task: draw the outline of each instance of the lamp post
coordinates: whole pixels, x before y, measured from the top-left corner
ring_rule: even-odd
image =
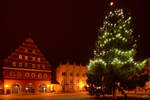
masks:
[[[7,94],[7,90],[9,87],[8,83],[7,85],[6,83],[4,86],[4,94]]]

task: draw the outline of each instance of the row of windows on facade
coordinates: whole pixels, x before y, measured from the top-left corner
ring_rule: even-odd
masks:
[[[32,68],[45,69],[46,69],[45,65],[36,64],[30,64],[29,66],[29,63],[23,63],[19,62],[18,65],[19,67],[23,67],[23,66],[25,67],[29,67],[31,65],[32,67]],[[12,66],[16,67],[17,66],[17,62],[12,62]]]
[[[13,71],[10,71],[9,75],[15,77],[15,76],[20,77],[24,76],[26,78],[35,78],[37,76],[38,79],[43,79],[41,78],[46,79],[47,79],[48,76],[47,73],[44,73],[42,76],[42,73],[38,73],[37,75],[34,73],[32,73],[26,72],[23,76],[21,72],[17,72],[17,73]]]
[[[72,79],[71,78],[70,83],[72,83],[76,82],[78,85],[79,81],[80,80],[76,80],[76,81]],[[66,80],[62,80],[62,84],[67,84],[67,81]],[[82,80],[82,82],[83,82],[83,81]]]
[[[32,57],[32,61],[36,61],[40,62],[42,60],[40,58]],[[19,59],[23,59],[23,55],[20,54],[19,57]],[[28,56],[24,56],[24,59],[27,60],[28,60]]]
[[[62,76],[67,76],[67,73],[66,72],[62,72]],[[80,74],[78,73],[76,73],[76,76],[80,76]],[[73,76],[73,73],[71,71],[70,76]],[[82,74],[83,77],[85,77],[85,74]]]

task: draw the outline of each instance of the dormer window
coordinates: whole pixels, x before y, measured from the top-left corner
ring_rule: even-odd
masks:
[[[32,68],[35,68],[35,64],[32,64]]]
[[[32,60],[35,61],[35,57],[32,57]]]
[[[31,52],[35,54],[36,53],[34,49],[33,51]]]
[[[37,59],[39,63],[41,59],[39,58],[37,58]]]
[[[20,59],[22,59],[22,55],[20,53],[19,58]]]
[[[28,63],[26,63],[25,62],[24,67],[28,67]]]
[[[41,65],[39,64],[38,63],[37,68],[40,69]]]
[[[28,56],[25,56],[25,60],[28,60]]]
[[[45,65],[41,66],[44,68],[42,69],[45,69]]]
[[[31,49],[27,49],[29,50],[27,51],[32,53],[34,51]]]
[[[20,67],[24,66],[23,65],[20,61],[19,66]]]
[[[16,66],[16,62],[12,62],[12,66]]]

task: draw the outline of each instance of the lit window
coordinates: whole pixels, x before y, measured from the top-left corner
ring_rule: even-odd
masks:
[[[19,55],[19,59],[22,59],[22,55]]]
[[[35,61],[35,57],[32,57],[32,60]]]
[[[12,66],[16,66],[16,62],[12,62]]]
[[[28,56],[25,56],[25,60],[28,60]]]
[[[22,67],[24,65],[21,63],[19,63],[19,67]]]
[[[36,53],[35,50],[31,51],[35,54]]]
[[[37,58],[37,59],[39,63],[41,59],[39,58]]]
[[[25,52],[28,52],[28,49],[25,49]]]
[[[28,67],[28,63],[25,63],[24,66],[27,67]]]
[[[32,64],[32,68],[35,68],[35,64]]]

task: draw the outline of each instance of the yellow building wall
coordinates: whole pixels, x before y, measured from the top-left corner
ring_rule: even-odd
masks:
[[[84,88],[87,84],[86,82],[87,78],[86,73],[88,71],[86,66],[79,65],[75,65],[74,63],[74,65],[67,63],[68,64],[60,65],[58,66],[56,70],[56,80],[58,81],[61,88],[59,88],[59,91],[66,92],[74,92],[83,91],[86,89]],[[62,75],[63,72],[67,73],[65,74],[67,75]],[[71,74],[72,72],[72,76]]]

